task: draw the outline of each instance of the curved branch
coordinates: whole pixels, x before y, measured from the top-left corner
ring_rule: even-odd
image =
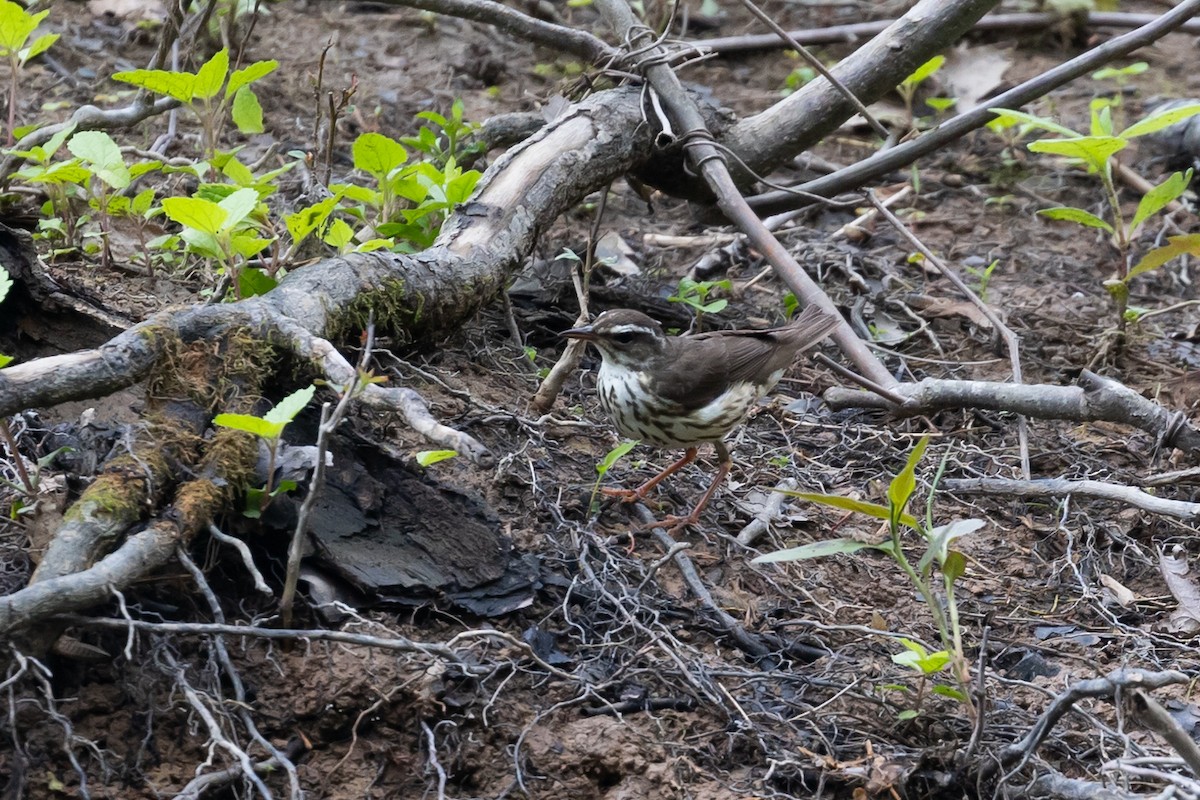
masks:
[[[595,63],[611,58],[618,52],[599,39],[585,32],[538,19],[491,0],[381,0],[386,4],[414,8],[492,25],[501,30],[520,39],[568,53]]]
[[[1079,377],[1081,386],[1019,385],[992,382],[931,379],[891,387],[895,393],[907,399],[899,409],[887,399],[871,393],[835,387],[827,391],[823,398],[831,409],[869,408],[889,410],[904,416],[929,414],[939,410],[977,408],[1023,414],[1034,418],[1079,421],[1105,421],[1119,423],[1143,430],[1159,438],[1165,446],[1178,448],[1194,453],[1200,452],[1200,430],[1188,422],[1182,414],[1165,408],[1120,383],[1084,370]]]
[[[217,334],[235,324],[266,335],[288,319],[316,337],[336,340],[375,307],[380,329],[415,339],[452,330],[499,294],[533,247],[540,232],[581,197],[627,171],[650,150],[651,132],[642,124],[637,90],[619,89],[594,95],[497,160],[480,181],[476,196],[447,220],[435,246],[414,255],[377,252],[334,258],[292,271],[271,293],[230,304],[202,306],[157,315],[119,335],[97,349],[33,360],[0,370],[0,416],[29,408],[103,396],[141,381],[161,356],[164,342],[172,333],[185,342]]]
[[[1003,14],[990,14],[980,19],[972,28],[972,32],[1044,32],[1056,29],[1058,25],[1065,23],[1073,29],[1077,26],[1092,28],[1117,28],[1132,29],[1151,23],[1159,17],[1152,14],[1095,11],[1067,17],[1047,12],[1034,12]],[[861,39],[878,35],[891,23],[887,19],[820,28],[790,31],[788,35],[803,45],[814,45],[857,42]],[[753,34],[752,35],[719,37],[689,41],[694,48],[724,55],[788,47],[775,34]],[[1200,34],[1200,20],[1188,20],[1177,29],[1181,33]]]
[[[1018,108],[1081,76],[1088,74],[1102,65],[1150,44],[1182,26],[1200,11],[1200,0],[1184,0],[1173,9],[1140,28],[1111,40],[989,100],[988,104],[959,115],[916,139],[881,152],[850,166],[795,187],[793,191],[770,191],[751,199],[751,203],[761,214],[773,213],[810,204],[810,196],[831,197],[864,184],[906,166],[981,127],[994,117],[987,107]]]

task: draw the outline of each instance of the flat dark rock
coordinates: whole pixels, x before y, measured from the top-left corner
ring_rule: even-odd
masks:
[[[530,601],[537,570],[513,552],[510,541],[501,534],[497,515],[478,497],[439,483],[366,444],[351,448],[343,446],[334,450],[334,467],[327,471],[325,486],[314,509],[311,534],[321,560],[338,575],[358,589],[381,600],[418,604],[440,595],[480,614],[504,613]]]

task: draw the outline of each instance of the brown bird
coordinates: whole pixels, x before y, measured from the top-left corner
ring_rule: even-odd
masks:
[[[818,343],[837,326],[839,319],[811,305],[787,326],[764,330],[714,331],[691,336],[667,337],[659,323],[639,311],[620,309],[603,312],[592,324],[564,331],[563,336],[594,343],[602,357],[597,384],[600,402],[622,435],[662,447],[687,449],[683,457],[635,490],[606,490],[606,494],[620,497],[626,502],[641,501],[653,487],[695,459],[700,444],[712,443],[721,462],[717,474],[691,513],[683,517],[671,516],[662,522],[673,531],[698,523],[699,516],[731,468],[732,459],[722,439],[743,420],[753,405],[775,386],[798,353]]]

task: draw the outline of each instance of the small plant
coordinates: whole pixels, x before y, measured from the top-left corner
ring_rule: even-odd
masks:
[[[225,48],[215,54],[195,72],[158,70],[138,70],[116,73],[113,79],[176,99],[193,112],[201,123],[202,150],[207,159],[217,155],[217,145],[226,113],[230,113],[234,122],[243,133],[257,133],[263,130],[262,107],[249,85],[274,71],[278,65],[278,61],[259,61],[230,73],[229,50]]]
[[[676,293],[668,297],[668,302],[681,303],[691,308],[696,318],[696,328],[700,329],[703,313],[718,313],[728,306],[728,300],[723,298],[708,300],[709,295],[717,288],[727,292],[732,290],[732,282],[728,279],[716,281],[696,281],[686,276],[680,279]]]
[[[147,190],[133,200],[112,192],[121,192],[129,187],[136,178],[160,167],[156,162],[143,162],[127,167],[118,146],[108,134],[100,131],[83,131],[72,136],[66,146],[88,173],[86,188],[90,206],[96,213],[101,235],[101,265],[107,267],[111,261],[110,238],[112,216],[131,214],[138,208],[143,216],[148,212],[154,197],[153,190]]]
[[[459,454],[453,450],[426,450],[415,453],[415,459],[419,466],[425,468],[442,461],[454,458]]]
[[[295,481],[283,480],[274,485],[275,467],[280,439],[285,428],[310,402],[317,388],[311,385],[287,396],[270,411],[262,417],[252,415],[227,413],[217,415],[213,421],[215,425],[253,434],[263,440],[269,451],[266,482],[263,488],[248,488],[243,513],[247,518],[258,519],[274,497],[297,488]]]
[[[1155,112],[1118,132],[1113,125],[1111,106],[1093,104],[1089,133],[1085,135],[1047,119],[1008,109],[990,109],[1008,120],[1019,122],[1054,133],[1058,138],[1041,139],[1030,143],[1027,148],[1032,152],[1065,157],[1086,167],[1088,173],[1096,176],[1103,189],[1108,220],[1083,209],[1066,206],[1040,210],[1039,214],[1051,219],[1069,221],[1085,227],[1097,228],[1109,234],[1116,251],[1115,266],[1116,278],[1106,281],[1104,287],[1114,299],[1117,309],[1119,330],[1123,331],[1129,317],[1127,313],[1130,279],[1154,269],[1183,254],[1200,254],[1200,234],[1169,237],[1168,244],[1152,248],[1133,264],[1135,237],[1144,223],[1182,195],[1189,185],[1192,173],[1175,173],[1141,197],[1133,216],[1126,218],[1122,210],[1113,171],[1113,157],[1136,138],[1157,132],[1200,113],[1200,103]]]
[[[276,280],[259,269],[247,267],[246,260],[260,253],[271,241],[258,236],[261,224],[254,216],[261,213],[258,193],[250,187],[236,190],[218,202],[201,197],[163,199],[162,208],[166,216],[183,227],[180,236],[187,245],[189,251],[214,260],[220,265],[219,272],[229,276],[236,298],[264,294],[276,285]]]
[[[449,118],[432,111],[419,112],[416,117],[432,124],[437,130],[428,126],[421,126],[417,136],[400,138],[402,143],[412,149],[426,154],[438,169],[445,170],[449,164],[470,159],[483,153],[487,145],[481,142],[465,143],[467,139],[479,129],[479,125],[464,121],[463,116],[464,107],[461,99],[456,98],[452,105]]]
[[[30,59],[44,52],[58,40],[59,34],[42,34],[29,43],[29,39],[49,13],[47,10],[31,14],[18,4],[7,0],[0,0],[0,56],[8,60],[10,80],[8,96],[7,143],[10,147],[15,141],[15,117],[18,100],[22,69]]]
[[[784,87],[780,92],[781,95],[786,97],[795,92],[817,78],[817,71],[810,66],[801,66],[793,69],[786,77],[784,83]],[[788,51],[792,58],[797,56],[793,51]]]
[[[905,106],[906,114],[910,128],[915,127],[914,102],[915,96],[920,85],[937,73],[945,63],[945,56],[937,55],[919,67],[899,84],[896,90],[900,95]],[[936,110],[944,110],[954,103],[949,98],[932,98],[926,103]],[[935,103],[933,100],[941,101]]]
[[[621,459],[631,451],[639,444],[639,440],[626,440],[608,452],[602,460],[596,464],[597,479],[594,484],[589,502],[589,508],[594,515],[599,509],[596,499],[600,489],[600,485],[608,471]]]
[[[1091,77],[1095,81],[1099,82],[1111,80],[1116,84],[1117,89],[1111,96],[1094,100],[1093,104],[1106,105],[1113,110],[1115,122],[1120,125],[1123,119],[1124,101],[1124,90],[1132,78],[1145,72],[1150,68],[1147,62],[1136,62],[1125,67],[1105,67],[1093,73]]]
[[[887,522],[890,534],[887,540],[875,543],[846,538],[828,540],[759,556],[752,562],[757,564],[801,560],[839,554],[852,554],[869,549],[884,553],[895,562],[922,598],[932,617],[943,649],[935,653],[918,652],[909,646],[899,662],[918,669],[924,677],[948,667],[957,686],[935,686],[934,691],[971,706],[969,697],[970,667],[963,649],[961,629],[954,588],[955,582],[965,571],[966,561],[963,555],[950,547],[955,540],[982,527],[986,523],[978,519],[960,520],[935,528],[932,524],[934,491],[929,494],[924,525],[905,510],[916,491],[915,470],[930,440],[924,437],[910,453],[905,466],[891,481],[887,493],[887,506],[840,496],[786,491],[787,495],[843,510],[864,514]],[[915,530],[925,542],[926,549],[915,566],[904,552],[904,530]]]
[[[944,670],[949,664],[952,657],[947,649],[930,653],[925,646],[902,636],[899,641],[905,650],[890,657],[894,664],[911,668],[918,675],[918,683],[915,698],[911,708],[900,711],[897,716],[901,722],[913,719],[920,715],[931,677]],[[932,692],[959,699],[961,692],[945,685],[933,684]],[[897,684],[890,684],[883,687],[903,692],[909,691],[909,687]]]
[[[370,225],[374,235],[368,238],[389,238],[396,242],[395,249],[405,252],[415,252],[429,247],[436,237],[445,218],[453,208],[469,197],[482,174],[474,170],[462,171],[451,156],[442,170],[430,162],[408,163],[408,153],[401,144],[382,134],[369,132],[358,137],[352,148],[354,166],[374,178],[375,188],[346,184],[333,184],[331,190],[360,205],[347,211]]]
[[[78,245],[77,236],[78,219],[72,202],[79,192],[79,188],[90,178],[90,171],[76,158],[54,162],[53,157],[74,132],[73,126],[69,126],[49,139],[44,145],[33,146],[30,150],[7,150],[7,154],[22,158],[30,163],[12,175],[12,179],[43,187],[48,199],[42,209],[44,216],[38,225],[46,238],[55,235],[61,236],[68,248]]]
[[[999,264],[999,259],[994,259],[988,266],[980,268],[969,266],[964,267],[967,272],[977,279],[976,293],[982,302],[986,302],[987,291],[991,276]]]

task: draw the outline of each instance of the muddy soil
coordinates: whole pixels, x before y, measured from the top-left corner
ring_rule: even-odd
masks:
[[[197,776],[238,764],[196,709],[206,703],[256,761],[268,756],[246,733],[244,712],[270,744],[293,754],[299,787],[318,798],[534,798],[991,797],[998,785],[973,783],[985,758],[1024,735],[1062,687],[1121,668],[1194,670],[1197,646],[1172,623],[1177,604],[1160,573],[1160,552],[1194,543],[1193,526],[1105,502],[936,494],[934,520],[985,519],[984,527],[957,542],[967,565],[956,591],[969,659],[982,667],[986,714],[978,729],[960,701],[931,687],[953,683],[945,672],[928,681],[894,660],[904,637],[937,648],[930,612],[892,561],[867,551],[775,567],[750,564],[755,554],[844,536],[878,543],[887,533],[873,520],[787,499],[751,547],[736,540],[782,484],[879,503],[918,437],[934,437],[920,474],[922,503],[941,460],[949,478],[1018,474],[1018,424],[1013,414],[953,411],[905,422],[866,412],[831,413],[816,397],[843,378],[804,359],[733,437],[734,471],[696,528],[682,537],[706,602],[627,508],[609,505],[591,516],[597,464],[618,441],[595,400],[594,354],[547,417],[528,405],[577,311],[570,288],[538,289],[511,299],[518,342],[499,303],[449,338],[381,356],[391,379],[420,391],[439,418],[479,438],[501,457],[492,471],[455,459],[430,466],[424,477],[487,506],[514,559],[530,567],[519,607],[484,617],[439,592],[380,598],[352,592],[331,565],[313,558],[312,571],[349,605],[332,617],[305,605],[295,625],[415,643],[400,649],[312,637],[296,641],[226,636],[229,663],[245,685],[240,705],[212,637],[77,627],[76,637],[110,655],[94,660],[54,656],[44,679],[6,697],[0,775],[8,797],[173,797]],[[1112,250],[1097,232],[1034,214],[1055,204],[1102,208],[1095,179],[978,132],[918,164],[919,189],[894,209],[926,244],[944,257],[1021,338],[1026,383],[1069,384],[1085,367],[1109,375],[1187,415],[1195,409],[1199,312],[1191,264],[1177,261],[1134,282],[1131,307],[1172,310],[1133,327],[1122,350],[1104,349],[1115,320],[1102,282],[1113,274]],[[313,148],[314,76],[323,56],[326,87],[358,86],[341,124],[335,174],[350,172],[349,143],[362,131],[414,135],[419,111],[445,112],[461,97],[468,120],[541,107],[555,94],[578,90],[580,64],[476,24],[373,3],[269,3],[248,40],[248,59],[278,58],[281,68],[261,83],[266,133],[229,139],[250,157]],[[988,324],[884,222],[835,234],[860,211],[814,208],[781,236],[902,378],[1009,379],[1009,365]],[[123,324],[206,297],[206,275],[137,270],[133,235],[116,243],[117,264],[44,251],[48,275],[110,316],[109,327],[65,313],[6,327],[0,349],[22,359],[98,345]],[[138,24],[141,5],[53,4],[49,26],[63,37],[23,84],[19,120],[59,119],[80,103],[115,104],[129,95],[104,76],[145,65],[155,45],[154,28]],[[613,185],[600,228],[628,244],[629,269],[598,274],[595,303],[649,309],[680,328],[691,316],[669,297],[720,227],[699,221],[685,202]],[[1148,436],[1116,426],[1029,421],[1030,460],[1034,477],[1092,478],[1137,485],[1156,473],[1188,466]],[[1171,754],[1158,738],[1126,722],[1109,703],[1093,702],[1058,726],[1015,783],[1052,771],[1095,782],[1115,777],[1118,756]],[[686,79],[738,114],[750,113],[779,97],[798,61],[772,52],[709,60],[689,67]],[[956,56],[966,67],[999,58],[1006,68],[983,93],[1031,78],[1089,44],[1051,29],[1041,35],[973,37]],[[1193,40],[1177,34],[1139,54],[1151,66],[1125,89],[1123,112],[1135,120],[1159,97],[1200,96]],[[760,326],[781,320],[786,289],[748,252],[729,268],[728,309],[705,317],[705,326]],[[230,549],[209,542],[194,551],[230,623],[264,622],[274,612]],[[212,622],[212,612],[181,569],[123,599],[143,619]],[[98,429],[136,417],[137,391],[98,402],[37,411],[18,426],[34,457],[52,427],[92,408]],[[898,12],[900,4],[762,4],[788,28],[825,26]],[[4,522],[4,592],[18,588],[53,525]],[[220,523],[249,541],[257,563],[276,590],[283,572],[285,532],[232,519]],[[534,261],[585,250],[596,207],[594,197],[545,234]],[[653,513],[682,512],[704,489],[715,465],[707,452],[654,496]],[[1069,126],[1086,126],[1089,100],[1112,85],[1084,80],[1055,93],[1035,109]],[[357,441],[383,442],[405,458],[429,446],[393,421],[364,412],[350,423]],[[678,456],[641,446],[609,471],[603,483],[633,487]],[[814,152],[827,163],[850,164],[875,148],[867,129],[848,125]],[[718,17],[690,11],[720,36],[758,30],[744,11],[722,1]],[[742,651],[715,616],[718,609],[777,648],[759,659]],[[1197,706],[1183,686],[1155,693],[1194,737]],[[1194,217],[1184,211],[1146,227],[1141,240],[1195,230]],[[49,466],[44,479],[76,494],[87,475]],[[1156,183],[1164,172],[1161,161],[1137,151],[1124,160]],[[592,9],[561,7],[562,20],[604,33]],[[156,118],[121,136],[148,147],[167,125]],[[253,797],[258,789],[241,777],[207,796]],[[1156,490],[1166,498],[1194,500],[1194,486],[1181,480]],[[288,776],[276,768],[262,778],[276,796],[289,796]],[[421,649],[454,639],[457,663]],[[830,63],[850,50],[834,45],[816,51]],[[907,171],[880,189],[891,194],[914,176]],[[882,111],[903,115],[898,97]],[[1162,788],[1152,776],[1138,791]]]

